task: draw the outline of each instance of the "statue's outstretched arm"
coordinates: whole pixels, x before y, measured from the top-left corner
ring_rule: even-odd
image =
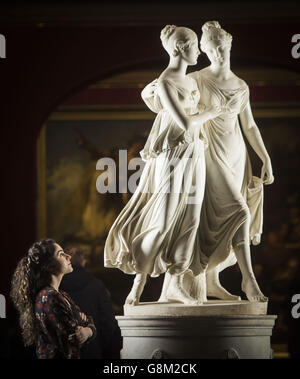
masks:
[[[249,143],[256,153],[259,156],[263,163],[261,177],[265,184],[273,184],[274,178],[272,168],[271,160],[268,153],[266,149],[258,127],[257,126],[253,117],[252,111],[251,109],[250,102],[248,101],[243,111],[239,115],[243,132],[247,139]]]

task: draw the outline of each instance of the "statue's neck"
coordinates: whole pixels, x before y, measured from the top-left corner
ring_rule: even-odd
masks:
[[[209,65],[209,69],[214,76],[220,79],[227,80],[231,75],[230,63],[229,61],[226,65],[222,66],[214,64]]]
[[[187,63],[182,59],[174,58],[176,59],[171,58],[168,67],[168,69],[172,70],[174,74],[180,76],[180,77],[184,77],[186,74],[187,67]]]

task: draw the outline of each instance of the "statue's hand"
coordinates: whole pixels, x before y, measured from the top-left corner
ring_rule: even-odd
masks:
[[[208,112],[210,120],[211,119],[213,119],[217,117],[221,114],[222,114],[222,108],[220,106],[216,105],[212,105],[205,111]]]
[[[157,81],[159,80],[155,79],[144,88],[141,93],[142,98],[146,99],[154,97],[156,89],[157,83]]]
[[[269,159],[265,162],[264,162],[262,167],[261,174],[261,178],[264,184],[268,185],[273,183],[274,182],[274,178],[272,168],[271,162]]]

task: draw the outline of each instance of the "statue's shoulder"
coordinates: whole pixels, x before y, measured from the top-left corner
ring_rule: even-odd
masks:
[[[187,77],[192,79],[197,80],[197,78],[198,74],[197,76],[198,71],[193,72],[189,73],[188,72]]]
[[[180,85],[179,87],[175,80],[172,79],[168,72],[164,71],[158,78],[157,83],[157,88],[161,88],[161,87],[170,89],[177,92],[180,90]]]
[[[237,87],[243,87],[243,86],[248,88],[248,85],[245,80],[241,78],[234,73],[234,75],[236,79],[237,83]]]
[[[157,80],[157,85],[164,85],[169,84],[170,81],[168,73],[165,71],[163,71],[159,76]]]
[[[210,67],[204,67],[204,68],[198,71],[197,72],[198,75],[203,75],[203,76],[207,75],[209,70],[207,69]]]
[[[239,78],[238,82],[240,87],[244,87],[243,86],[248,88],[248,85],[245,80]]]
[[[157,93],[159,94],[161,89],[165,90],[167,86],[168,88],[169,86],[169,82],[167,78],[167,77],[164,72],[157,78],[156,87]]]

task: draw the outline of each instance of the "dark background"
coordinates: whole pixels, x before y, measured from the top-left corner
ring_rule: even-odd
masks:
[[[97,2],[71,3],[66,2],[46,4],[38,3],[34,4],[2,3],[0,7],[0,33],[6,37],[6,59],[0,59],[1,110],[0,115],[1,147],[1,208],[0,293],[5,295],[7,300],[7,318],[14,317],[9,298],[10,280],[18,260],[25,254],[31,244],[36,240],[37,220],[36,214],[37,180],[36,143],[40,128],[53,110],[72,95],[94,82],[119,73],[167,63],[158,38],[161,29],[167,23],[188,26],[200,36],[202,23],[209,20],[218,20],[234,37],[234,54],[231,67],[245,61],[249,66],[258,64],[287,69],[300,73],[300,59],[294,59],[291,54],[291,37],[300,32],[300,6],[295,2],[199,2],[152,2],[148,5],[130,2],[101,3]],[[274,100],[299,104],[299,85],[286,92],[269,94]],[[252,101],[258,100],[259,92],[252,91]],[[202,55],[199,61],[200,66],[207,64],[206,58]]]

